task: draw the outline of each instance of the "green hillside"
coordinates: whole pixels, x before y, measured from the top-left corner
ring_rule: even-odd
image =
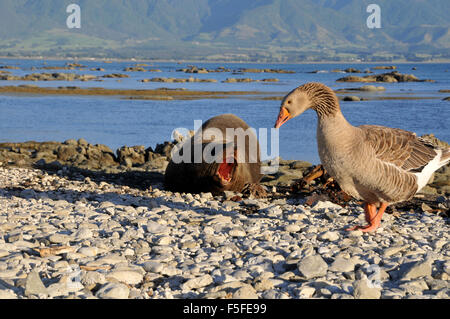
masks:
[[[302,61],[363,59],[368,60],[387,60],[395,58],[404,58],[412,60],[450,58],[450,23],[448,16],[450,0],[380,0],[376,2],[381,8],[381,29],[370,29],[366,26],[367,6],[372,0],[146,0],[1,0],[0,5],[0,55],[90,56],[127,58],[233,60],[260,61]],[[81,29],[68,29],[66,25],[66,6],[76,2],[81,8]]]

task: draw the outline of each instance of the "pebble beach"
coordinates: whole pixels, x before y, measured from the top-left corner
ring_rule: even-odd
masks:
[[[62,165],[53,170],[11,166],[3,163],[0,172],[0,299],[18,298],[43,299],[59,298],[68,299],[112,298],[127,299],[257,299],[292,299],[303,298],[348,299],[400,299],[407,298],[448,299],[450,295],[449,285],[450,263],[448,212],[450,200],[445,194],[437,198],[440,212],[420,208],[384,214],[381,226],[375,233],[348,232],[344,229],[350,225],[364,223],[363,208],[357,203],[351,202],[345,207],[322,199],[308,206],[302,196],[272,196],[258,199],[228,192],[214,196],[210,193],[192,194],[166,192],[159,179],[147,187],[134,187],[113,179],[83,175],[81,171]],[[266,185],[270,195],[279,194],[279,186]],[[154,173],[164,173],[163,168],[153,168]]]

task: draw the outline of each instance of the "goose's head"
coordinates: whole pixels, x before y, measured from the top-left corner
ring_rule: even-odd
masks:
[[[310,82],[298,87],[290,92],[283,98],[277,120],[275,124],[275,129],[280,127],[289,120],[300,115],[310,108],[315,110],[319,116],[324,115],[328,115],[339,109],[338,99],[332,90],[324,84],[314,82]]]

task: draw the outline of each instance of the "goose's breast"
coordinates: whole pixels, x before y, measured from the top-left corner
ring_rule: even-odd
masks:
[[[319,155],[322,164],[329,174],[331,176],[336,180],[343,191],[352,196],[359,199],[364,199],[367,195],[367,190],[357,181],[359,180],[358,176],[364,173],[364,165],[371,165],[364,157],[364,151],[362,146],[355,137],[340,137],[335,135],[331,138],[327,138],[322,132],[318,132],[318,145]]]

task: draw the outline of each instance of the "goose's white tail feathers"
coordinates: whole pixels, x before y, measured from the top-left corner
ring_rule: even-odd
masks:
[[[450,148],[443,150],[436,150],[437,154],[435,158],[428,163],[419,173],[415,173],[417,177],[418,191],[424,187],[428,182],[434,172],[443,166],[444,166],[450,162]]]

